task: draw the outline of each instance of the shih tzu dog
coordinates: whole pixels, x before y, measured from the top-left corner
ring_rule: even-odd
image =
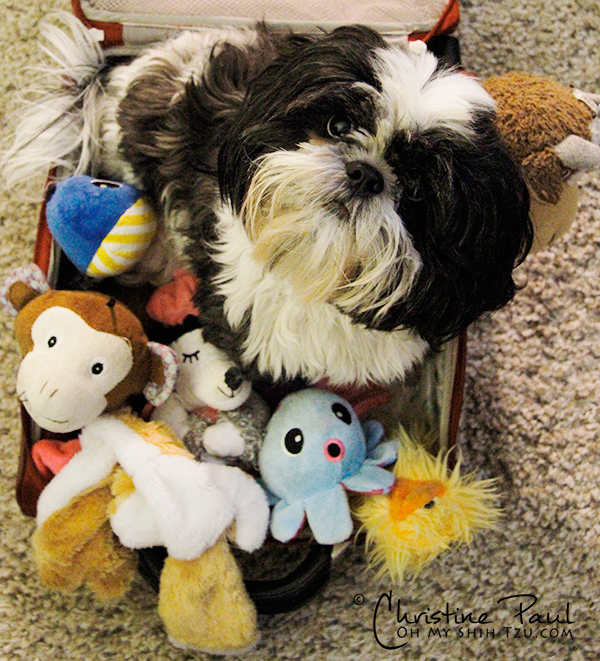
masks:
[[[532,236],[527,188],[493,126],[494,103],[475,78],[441,66],[424,45],[392,46],[369,27],[351,26],[313,35],[277,32],[260,25],[254,29],[187,32],[123,63],[106,58],[84,28],[69,20],[71,34],[47,27],[46,35],[57,62],[50,85],[21,124],[4,164],[14,175],[57,162],[66,174],[78,171],[121,179],[142,188],[165,220],[162,245],[172,262],[194,268],[201,281],[196,300],[207,339],[237,357],[248,369],[275,379],[301,377],[311,382],[325,378],[334,384],[388,383],[400,379],[432,348],[457,335],[481,314],[506,304],[516,292],[512,271],[529,249]]]

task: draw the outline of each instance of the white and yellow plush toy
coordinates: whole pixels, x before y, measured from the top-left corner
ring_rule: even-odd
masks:
[[[149,343],[137,318],[127,308],[109,296],[94,292],[48,290],[38,270],[29,279],[22,271],[7,280],[2,290],[3,303],[16,314],[15,333],[24,357],[16,380],[19,399],[34,421],[49,432],[78,432],[81,448],[43,490],[37,504],[37,528],[33,540],[36,562],[41,578],[48,587],[70,591],[85,583],[102,597],[118,597],[126,592],[134,572],[130,550],[163,545],[169,554],[160,579],[159,610],[170,638],[179,646],[216,652],[237,652],[253,645],[256,639],[256,611],[245,590],[242,578],[226,541],[229,532],[239,547],[250,552],[261,546],[267,532],[269,509],[262,487],[238,468],[197,462],[164,423],[146,422],[120,410],[129,396],[143,392],[152,404],[160,404],[169,394],[175,378],[175,355],[166,347]]]

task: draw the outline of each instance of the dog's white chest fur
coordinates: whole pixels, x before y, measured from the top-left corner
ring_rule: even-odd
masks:
[[[369,382],[389,383],[403,378],[410,369],[421,360],[428,346],[426,342],[409,331],[386,332],[370,330],[361,325],[355,324],[329,304],[301,301],[290,284],[268,272],[252,257],[253,248],[240,223],[229,210],[220,210],[218,227],[220,239],[216,259],[223,267],[217,281],[219,293],[225,297],[225,314],[234,330],[249,320],[249,333],[243,348],[243,360],[248,364],[255,361],[259,370],[276,378],[301,376],[313,382],[327,378],[332,385],[365,384]]]

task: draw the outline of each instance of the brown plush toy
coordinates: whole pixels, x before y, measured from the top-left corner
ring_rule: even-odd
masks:
[[[235,467],[197,463],[165,423],[147,422],[120,410],[130,395],[143,392],[150,403],[158,405],[170,394],[176,377],[176,361],[171,349],[148,341],[137,318],[127,308],[110,297],[94,292],[50,291],[40,270],[20,269],[8,279],[0,292],[0,299],[15,316],[15,333],[24,356],[16,379],[19,399],[34,421],[47,431],[68,433],[79,430],[80,449],[43,489],[37,504],[37,527],[33,540],[35,559],[42,582],[55,589],[69,592],[84,584],[104,599],[124,595],[135,573],[135,549],[163,545],[169,554],[160,581],[159,610],[170,638],[175,645],[219,653],[239,652],[253,645],[256,639],[256,611],[245,590],[243,581],[227,542],[229,530],[239,547],[251,551],[259,547],[266,536],[269,511],[265,493],[251,478]]]
[[[586,93],[566,87],[554,81],[524,73],[510,73],[485,80],[483,85],[497,103],[497,126],[513,158],[521,168],[531,194],[531,216],[534,227],[533,251],[551,244],[570,227],[576,215],[578,192],[574,177],[577,173],[600,167],[600,147],[592,141],[592,124],[598,114],[600,95]]]

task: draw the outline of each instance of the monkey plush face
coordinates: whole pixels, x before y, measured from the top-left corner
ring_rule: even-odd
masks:
[[[53,432],[66,433],[80,429],[106,411],[112,411],[122,406],[131,395],[143,393],[154,406],[162,403],[170,394],[176,378],[176,355],[170,348],[148,341],[138,319],[129,309],[109,296],[95,292],[65,291],[46,291],[41,294],[20,279],[21,273],[17,269],[17,274],[9,278],[0,293],[4,306],[15,315],[15,335],[24,356],[17,377],[17,391],[19,399],[34,421],[44,429]]]
[[[55,432],[73,431],[80,428],[101,414],[108,406],[107,395],[127,377],[133,365],[131,346],[126,338],[93,329],[77,314],[69,309],[57,306],[48,309],[41,313],[31,328],[33,347],[25,356],[19,368],[17,379],[17,391],[19,399],[33,419],[46,429]]]

